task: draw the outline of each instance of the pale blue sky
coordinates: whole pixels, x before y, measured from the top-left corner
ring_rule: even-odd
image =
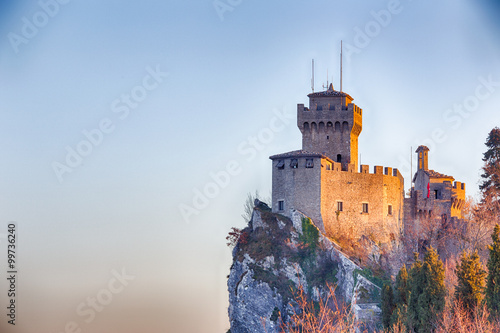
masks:
[[[231,10],[219,15],[212,1],[148,1],[137,3],[118,1],[72,1],[47,8],[53,16],[45,15],[40,3],[57,3],[46,0],[0,3],[0,175],[0,228],[15,220],[19,225],[19,264],[23,305],[19,309],[19,327],[27,331],[62,332],[66,323],[73,320],[86,332],[112,331],[129,332],[224,332],[228,328],[226,279],[231,258],[224,239],[231,226],[243,227],[241,215],[246,193],[257,190],[267,197],[270,191],[270,155],[300,148],[301,140],[295,117],[297,103],[307,104],[311,74],[311,58],[316,60],[316,91],[329,79],[338,90],[340,39],[344,44],[343,88],[364,111],[363,128],[359,141],[362,164],[400,167],[408,188],[410,148],[426,143],[431,148],[429,167],[467,183],[467,192],[475,195],[487,133],[500,123],[500,30],[496,21],[499,7],[486,1],[325,1],[232,1]],[[75,312],[80,303],[100,292],[113,277],[112,270],[124,269],[136,278],[89,324]],[[212,176],[234,163],[236,172],[186,223],[178,207],[192,205],[195,193],[212,183]],[[96,130],[104,120],[107,130],[77,166],[58,178],[53,163],[66,164],[67,149],[86,149],[84,131]],[[290,115],[271,136],[266,136],[277,113]],[[130,103],[127,107],[126,95],[136,96]],[[250,148],[258,135],[258,149]],[[36,32],[25,26],[37,23]],[[363,40],[359,31],[370,34]]]

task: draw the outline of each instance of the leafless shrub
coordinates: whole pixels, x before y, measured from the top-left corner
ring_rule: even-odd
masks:
[[[354,314],[349,308],[338,302],[335,296],[335,292],[334,287],[328,285],[328,297],[324,300],[320,298],[319,302],[315,304],[311,301],[309,301],[302,287],[299,287],[295,297],[295,301],[298,305],[298,309],[294,311],[288,322],[283,324],[281,328],[281,332],[294,333],[327,333],[350,332],[356,332],[359,326],[356,322]]]

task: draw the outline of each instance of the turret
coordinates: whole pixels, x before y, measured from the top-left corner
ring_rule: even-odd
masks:
[[[425,146],[421,145],[422,146],[419,146],[415,152],[418,154],[418,170],[423,169],[424,171],[428,171],[428,154],[429,148]]]
[[[297,111],[297,124],[302,134],[302,149],[306,151],[324,154],[334,161],[344,164],[354,164],[354,170],[358,170],[358,138],[362,128],[362,109],[352,103],[353,98],[345,92],[335,91],[331,83],[328,90],[309,94],[309,108],[305,108],[303,104],[298,104]]]

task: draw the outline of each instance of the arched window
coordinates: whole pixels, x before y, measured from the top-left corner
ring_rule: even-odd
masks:
[[[337,162],[341,163],[342,162],[342,158],[341,154],[338,154],[337,157]]]
[[[342,132],[348,131],[348,126],[349,126],[347,121],[344,121],[342,124]]]
[[[338,121],[336,122],[335,123],[335,131],[340,131],[340,122]]]
[[[303,126],[305,131],[309,131],[310,130],[309,125],[308,121],[307,123],[306,121],[304,124],[304,126]]]

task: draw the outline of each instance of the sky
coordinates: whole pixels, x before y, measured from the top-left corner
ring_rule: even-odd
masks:
[[[229,328],[226,278],[232,259],[225,238],[231,227],[244,227],[243,206],[248,192],[271,196],[271,155],[301,148],[301,136],[296,124],[296,104],[308,104],[307,94],[311,92],[311,59],[315,59],[315,92],[329,81],[339,90],[340,46],[343,42],[343,88],[363,110],[363,129],[358,142],[362,164],[398,167],[410,187],[411,161],[415,172],[415,149],[422,144],[429,146],[429,167],[465,183],[468,195],[477,196],[486,137],[492,128],[500,125],[500,27],[497,20],[500,7],[493,1],[433,0],[348,1],[258,1],[236,0],[149,1],[139,2],[76,0],[0,1],[0,244],[0,268],[6,278],[9,225],[16,225],[16,298],[8,297],[9,281],[0,279],[1,330],[7,332],[124,332],[224,332]],[[14,298],[16,306],[16,326],[7,323],[6,308]]]

